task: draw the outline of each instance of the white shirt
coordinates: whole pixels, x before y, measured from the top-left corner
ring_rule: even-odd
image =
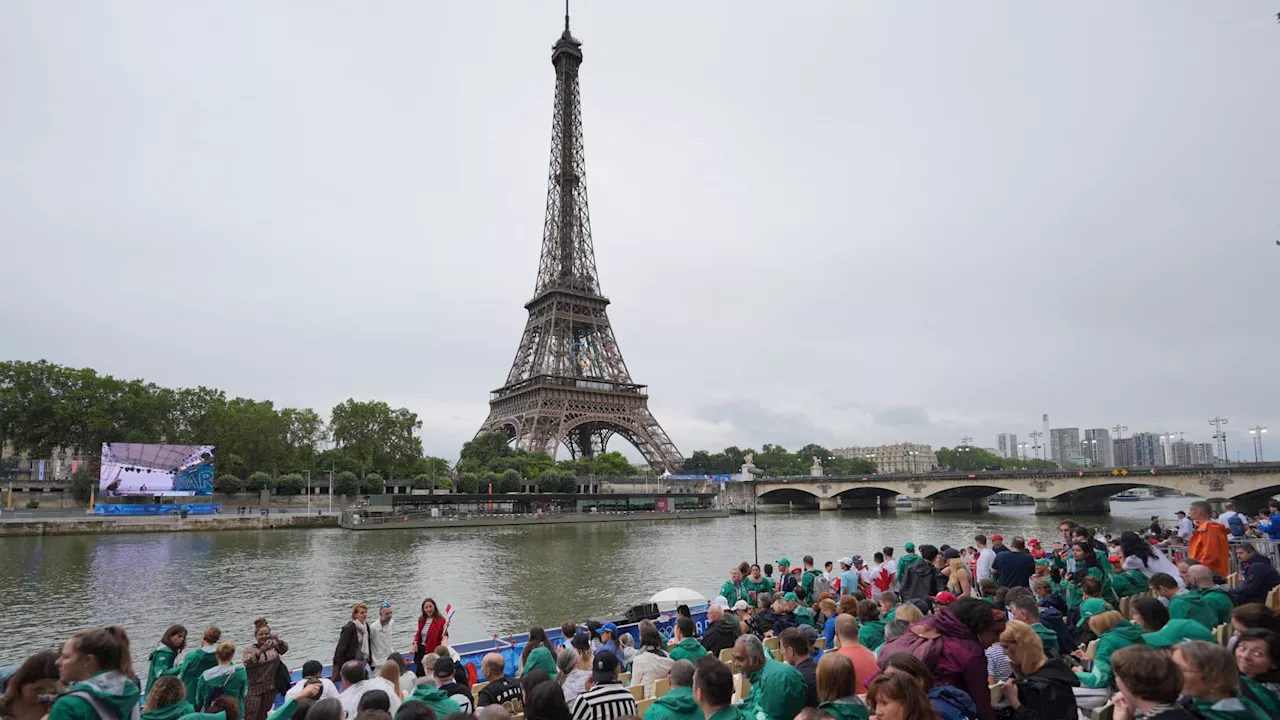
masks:
[[[1194,525],[1192,521],[1189,517],[1185,517],[1180,520],[1177,535],[1185,541],[1189,541],[1194,533]]]
[[[983,547],[978,556],[976,569],[977,577],[973,579],[975,587],[981,580],[990,578],[993,564],[996,554],[993,550],[988,547]]]
[[[897,563],[896,559],[890,558],[883,563],[882,567],[888,571],[893,577],[890,590],[896,593],[900,590],[900,586],[898,578]]]
[[[1122,569],[1126,571],[1136,569],[1148,578],[1158,573],[1165,573],[1174,578],[1180,589],[1185,588],[1185,584],[1176,565],[1169,560],[1158,548],[1150,547],[1153,556],[1145,566],[1142,560],[1136,556],[1125,557],[1122,564]]]
[[[369,666],[379,668],[394,652],[394,642],[393,638],[394,624],[394,618],[390,619],[384,627],[379,618],[368,623],[370,657]]]
[[[360,682],[345,689],[337,696],[348,718],[353,719],[357,716],[360,700],[364,693],[373,690],[382,690],[387,694],[390,704],[390,713],[393,718],[401,703],[396,688],[388,681],[380,677],[375,677]]]
[[[315,699],[319,700],[339,697],[339,693],[336,687],[330,679],[326,678],[320,678],[322,689],[321,695]],[[285,698],[294,698],[298,696],[304,688],[307,679],[305,678],[295,683],[285,694]]]

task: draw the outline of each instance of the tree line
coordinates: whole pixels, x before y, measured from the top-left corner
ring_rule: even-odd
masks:
[[[869,459],[839,457],[823,446],[810,443],[791,453],[783,446],[765,443],[760,451],[731,446],[718,453],[709,453],[704,450],[696,451],[685,461],[684,474],[731,474],[740,472],[747,455],[753,455],[753,465],[771,477],[809,475],[814,457],[820,461],[826,474],[847,475],[857,475],[872,474],[876,472],[876,464]]]

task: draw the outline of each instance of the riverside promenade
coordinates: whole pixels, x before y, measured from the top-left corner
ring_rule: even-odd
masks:
[[[35,511],[4,511],[0,516],[0,537],[46,535],[193,532],[339,527],[339,513],[318,515],[301,512],[291,513],[273,512],[269,515],[254,514],[241,516],[234,513],[183,517],[173,516],[103,516],[86,514],[83,509],[75,510]]]

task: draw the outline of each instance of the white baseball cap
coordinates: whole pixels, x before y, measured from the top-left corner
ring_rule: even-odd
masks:
[[[841,557],[838,562],[841,564],[852,566],[853,563],[851,557]]]
[[[730,606],[728,602],[726,597],[722,596],[717,596],[711,603],[711,605],[716,605],[723,609],[730,609]]]
[[[749,607],[746,601],[741,599],[736,602],[732,608],[733,612],[745,610]]]

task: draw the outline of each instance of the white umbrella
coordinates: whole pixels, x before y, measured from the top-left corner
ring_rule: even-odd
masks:
[[[676,587],[666,589],[651,596],[648,602],[657,604],[659,611],[674,611],[680,604],[686,604],[692,607],[706,604],[706,599],[701,593],[687,588]]]

